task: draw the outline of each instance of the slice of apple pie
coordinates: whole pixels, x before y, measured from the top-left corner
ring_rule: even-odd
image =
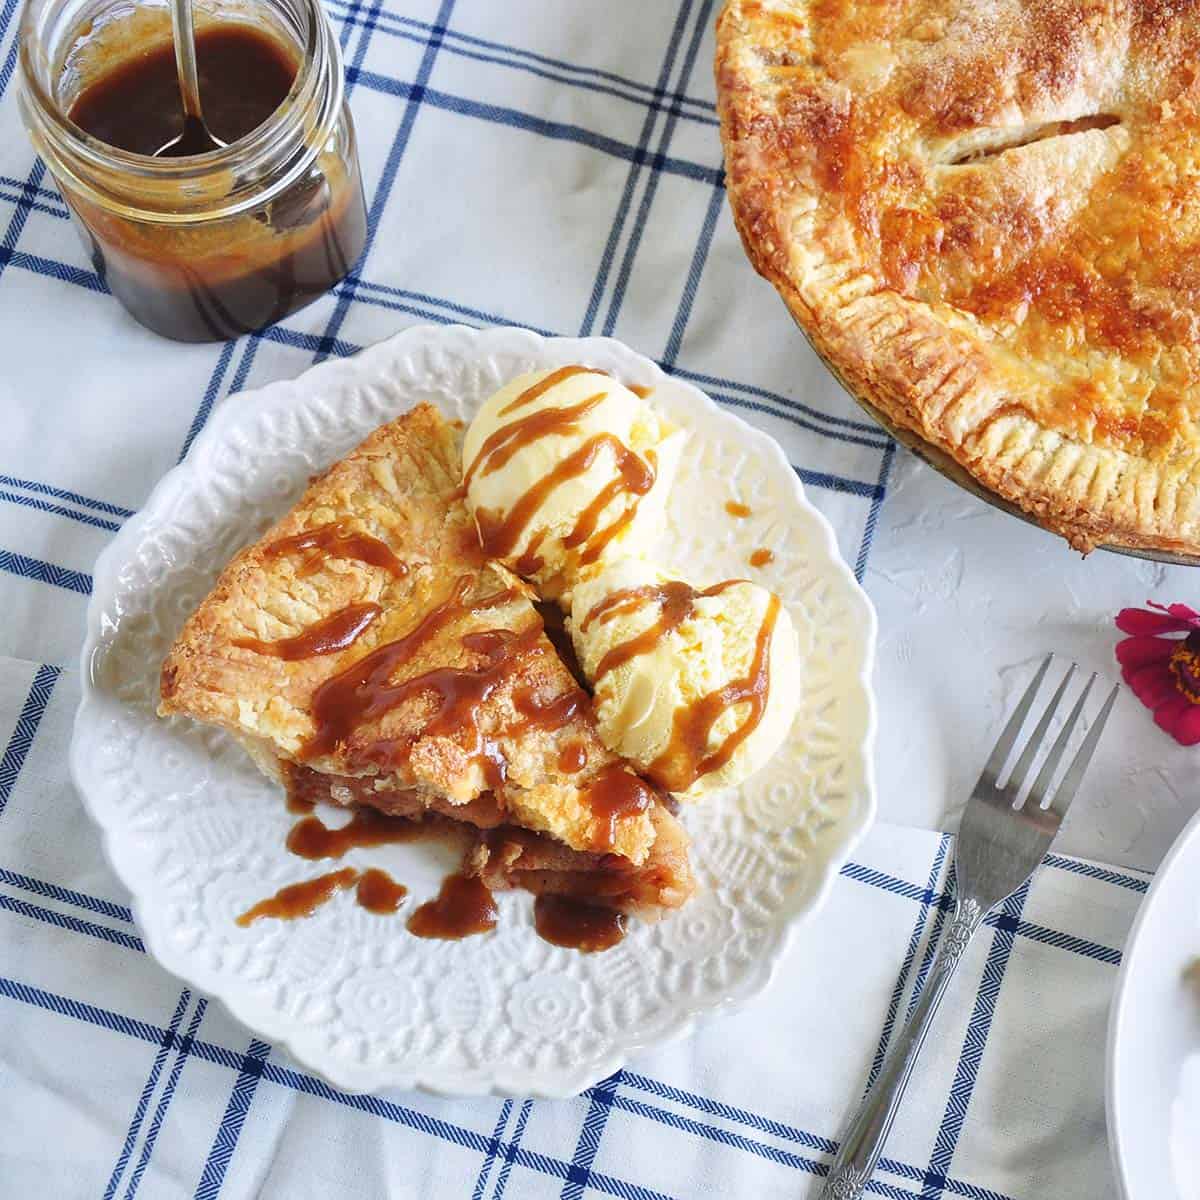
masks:
[[[551,644],[526,584],[484,556],[462,494],[458,435],[431,406],[423,405],[380,429],[311,485],[295,508],[256,543],[237,555],[184,628],[163,666],[160,711],[216,724],[238,737],[262,769],[305,798],[371,805],[397,815],[439,814],[480,829],[468,863],[492,884],[579,895],[589,889],[632,912],[679,906],[694,890],[682,830],[656,790],[604,747],[595,730],[591,703]]]

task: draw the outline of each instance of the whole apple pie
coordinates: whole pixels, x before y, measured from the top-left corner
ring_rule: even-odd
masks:
[[[729,194],[742,240],[754,266],[775,285],[815,345],[853,389],[894,421],[950,455],[976,479],[1085,551],[1100,543],[1200,553],[1200,137],[1200,8],[1185,0],[728,0],[718,26],[717,75]]]

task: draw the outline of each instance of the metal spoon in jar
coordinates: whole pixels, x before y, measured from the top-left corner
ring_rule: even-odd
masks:
[[[203,117],[199,92],[192,0],[171,0],[173,38],[177,71],[184,116],[184,125],[181,133],[165,143],[154,152],[155,157],[178,157],[202,154],[227,147],[227,143],[216,137],[208,128]]]

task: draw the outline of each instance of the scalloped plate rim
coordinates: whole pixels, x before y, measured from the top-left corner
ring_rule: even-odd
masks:
[[[133,916],[152,958],[170,974],[218,1001],[240,1024],[285,1048],[295,1063],[337,1089],[353,1093],[371,1093],[390,1088],[413,1089],[440,1097],[521,1096],[556,1100],[573,1096],[622,1067],[643,1050],[679,1040],[706,1023],[736,1009],[769,987],[792,944],[798,927],[820,911],[843,864],[874,823],[877,810],[874,752],[877,718],[872,679],[878,622],[873,605],[840,553],[830,522],[808,499],[799,478],[774,438],[719,406],[697,386],[663,371],[659,365],[617,339],[605,337],[547,337],[516,326],[479,328],[458,324],[411,326],[350,356],[313,365],[293,379],[277,380],[228,398],[215,410],[182,459],[157,482],[140,510],[128,520],[96,559],[80,663],[80,697],[69,749],[69,771],[85,811],[100,830],[103,854],[113,872],[130,893]],[[105,823],[86,784],[85,742],[81,731],[87,715],[102,702],[92,681],[91,661],[102,640],[100,622],[128,549],[135,549],[174,493],[182,493],[229,427],[262,409],[334,377],[359,374],[375,360],[393,356],[407,344],[455,337],[474,343],[481,354],[489,341],[523,340],[530,356],[545,356],[546,347],[561,348],[572,361],[587,361],[593,348],[632,361],[655,378],[691,394],[692,399],[738,429],[739,434],[786,469],[800,510],[820,537],[832,571],[838,573],[865,620],[857,674],[865,715],[861,753],[863,786],[832,839],[803,886],[790,895],[776,938],[726,995],[714,1003],[703,1000],[682,1005],[662,1031],[620,1043],[600,1059],[564,1072],[554,1086],[544,1087],[526,1071],[511,1073],[498,1064],[488,1075],[370,1070],[350,1075],[314,1058],[287,1033],[269,1028],[259,1018],[262,1009],[239,999],[239,982],[216,977],[206,966],[166,947],[142,915],[147,898],[138,893],[115,844],[121,830]]]

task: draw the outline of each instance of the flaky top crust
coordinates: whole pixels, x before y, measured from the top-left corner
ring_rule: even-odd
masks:
[[[888,4],[818,0],[729,0],[718,24],[717,76],[729,195],[742,240],[755,267],[775,285],[818,349],[853,388],[889,416],[947,452],[981,481],[1084,549],[1099,542],[1200,553],[1200,261],[1192,250],[1200,237],[1200,26],[1196,0],[901,0]]]
[[[233,559],[183,629],[162,668],[161,714],[182,714],[223,727],[237,736],[267,772],[276,775],[280,759],[339,776],[372,776],[394,788],[413,788],[466,805],[492,786],[478,757],[471,752],[475,729],[427,730],[436,697],[420,691],[379,715],[368,716],[323,753],[312,755],[314,700],[321,686],[376,649],[403,638],[455,593],[469,603],[498,598],[481,613],[460,615],[418,642],[385,678],[392,685],[443,668],[477,670],[489,662],[486,653],[463,642],[464,635],[494,631],[530,634],[528,647],[472,710],[477,733],[503,758],[507,773],[502,796],[514,822],[545,832],[578,849],[592,850],[602,827],[586,801],[586,789],[600,771],[618,761],[600,742],[588,704],[555,728],[529,728],[516,708],[520,695],[547,704],[579,689],[543,632],[525,584],[482,557],[475,528],[462,498],[458,435],[430,405],[422,405],[373,433],[357,449],[314,480],[293,510]],[[285,660],[237,644],[250,638],[271,644],[296,636],[353,605],[376,605],[380,612],[351,645],[335,652]],[[402,572],[348,556],[272,551],[285,538],[331,526],[379,539],[403,566]],[[651,817],[645,811],[617,821],[611,850],[635,861],[643,860],[655,835]],[[582,746],[585,766],[569,774],[557,765],[568,745]]]

